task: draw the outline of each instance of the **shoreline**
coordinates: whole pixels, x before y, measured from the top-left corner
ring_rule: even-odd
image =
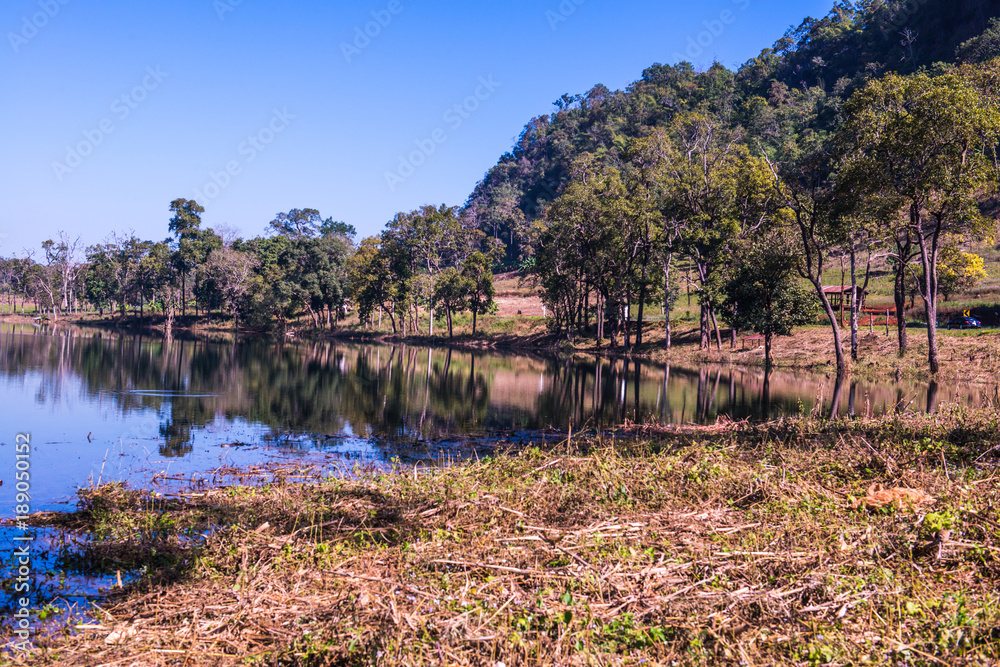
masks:
[[[550,334],[459,334],[453,337],[419,335],[363,330],[354,325],[343,325],[332,330],[307,327],[291,328],[283,337],[280,333],[257,330],[241,330],[238,336],[277,341],[339,341],[361,344],[418,346],[473,351],[580,356],[630,360],[656,364],[719,365],[740,369],[764,370],[763,348],[743,349],[743,340],[732,349],[726,340],[721,351],[713,347],[703,351],[697,347],[695,327],[677,328],[671,350],[665,350],[662,323],[647,323],[644,329],[644,344],[639,348],[612,348],[582,339],[570,342]],[[982,384],[996,384],[1000,378],[1000,331],[987,329],[955,332],[940,330],[938,340],[943,369],[934,377],[928,372],[926,356],[927,342],[923,329],[913,329],[909,334],[909,350],[903,358],[898,355],[895,333],[860,333],[860,359],[849,368],[848,378],[867,380],[900,380],[939,381],[958,380]],[[794,335],[775,339],[773,370],[829,374],[834,372],[832,341],[828,326],[801,327]],[[164,335],[163,326],[150,319],[145,322],[108,318],[96,319],[91,315],[64,317],[47,325],[65,325],[123,332],[145,332]],[[174,324],[173,336],[203,340],[233,340],[234,333],[231,327],[204,324],[189,315],[187,323]],[[0,324],[35,324],[33,318],[7,314],[0,317]],[[843,342],[849,357],[849,338]]]

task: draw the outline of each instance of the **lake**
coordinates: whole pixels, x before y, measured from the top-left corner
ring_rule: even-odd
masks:
[[[571,425],[575,432],[630,423],[700,424],[816,412],[820,414],[880,414],[893,411],[932,410],[946,402],[979,405],[997,398],[997,387],[851,382],[840,385],[823,375],[714,367],[693,368],[617,360],[317,341],[275,342],[256,338],[214,342],[58,326],[0,325],[0,520],[15,517],[17,434],[30,434],[31,511],[72,509],[77,488],[115,480],[168,493],[200,484],[240,481],[235,469],[257,466],[294,472],[303,465],[326,474],[352,474],[356,466],[431,465],[489,453],[497,440],[523,442],[562,437]],[[33,554],[34,598],[39,607],[52,600],[81,605],[115,581],[107,573],[67,572],[65,535],[50,529],[37,531]],[[11,553],[19,530],[10,525],[0,527],[0,539]]]
[[[157,475],[180,479],[229,465],[248,465],[278,458],[321,456],[336,460],[382,462],[395,458],[408,462],[477,454],[499,433],[529,438],[547,431],[584,430],[629,422],[714,423],[718,418],[755,419],[816,411],[829,416],[838,387],[831,376],[776,371],[766,379],[762,370],[667,366],[624,360],[598,360],[404,346],[361,345],[329,341],[277,343],[260,339],[214,342],[60,327],[6,326],[0,329],[0,412],[3,426],[0,473],[14,470],[13,442],[17,433],[31,433],[34,509],[50,509],[71,499],[77,488],[99,480],[141,482]],[[840,387],[836,413],[878,414],[906,410],[932,410],[943,402],[977,405],[996,398],[996,387],[852,382]],[[10,517],[14,485],[0,485],[1,516]]]

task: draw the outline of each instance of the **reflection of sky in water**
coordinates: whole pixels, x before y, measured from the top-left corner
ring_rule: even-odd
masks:
[[[29,372],[24,379],[0,378],[0,401],[5,432],[0,440],[0,457],[7,458],[0,467],[0,471],[12,471],[14,463],[14,439],[19,432],[30,432],[32,445],[31,466],[34,510],[47,509],[72,500],[76,488],[98,482],[131,481],[137,484],[157,473],[166,472],[171,476],[186,477],[227,465],[236,466],[253,464],[268,458],[259,447],[219,447],[224,443],[260,443],[272,433],[270,428],[241,419],[217,415],[213,422],[191,431],[190,451],[182,457],[164,457],[160,450],[164,440],[160,428],[170,420],[170,402],[165,403],[159,410],[147,408],[125,412],[104,392],[88,396],[79,378],[68,375],[61,377],[58,392],[45,391],[45,377],[40,372]],[[0,479],[8,478],[0,490],[0,516],[10,516],[15,490],[11,474],[0,474]],[[324,451],[361,452],[371,450],[366,442],[352,438]],[[172,391],[170,400],[190,399]]]
[[[469,456],[499,432],[536,441],[544,428],[584,430],[623,422],[713,423],[721,416],[738,419],[801,413],[829,414],[838,387],[833,378],[820,374],[776,372],[766,382],[762,370],[709,368],[689,369],[616,360],[569,360],[526,355],[450,351],[443,349],[346,345],[332,342],[271,343],[259,340],[222,344],[132,336],[94,337],[78,330],[62,330],[56,335],[0,335],[0,518],[13,517],[16,491],[14,442],[18,433],[31,433],[32,510],[71,510],[78,487],[118,481],[163,492],[186,488],[197,478],[208,484],[239,482],[234,477],[211,478],[212,471],[272,463],[288,465],[313,464],[330,473],[350,475],[354,464],[381,465],[394,456],[404,465]],[[997,399],[996,388],[850,382],[840,386],[839,413],[874,414],[957,402],[974,405]],[[58,598],[79,602],[114,583],[114,573],[61,575],[59,530],[42,530],[32,546],[38,603]],[[0,526],[0,548],[11,554],[18,529]]]
[[[441,454],[440,441],[512,430],[565,429],[572,421],[575,430],[616,424],[624,420],[713,423],[720,415],[738,419],[812,411],[827,413],[835,389],[832,377],[797,373],[774,373],[768,383],[766,404],[763,373],[757,370],[671,368],[622,360],[584,361],[521,355],[347,345],[329,342],[278,344],[257,340],[223,344],[138,337],[93,337],[63,330],[57,336],[0,334],[0,480],[0,517],[12,516],[14,439],[18,432],[31,432],[33,509],[39,510],[72,501],[76,488],[99,481],[128,481],[141,486],[157,473],[186,478],[224,466],[240,466],[304,456],[316,461],[352,459],[383,460],[393,456],[432,458]],[[919,410],[933,400],[980,403],[996,396],[985,388],[941,387],[933,396],[925,385],[852,383],[841,388],[840,412],[852,404],[859,414],[889,412],[899,403]]]

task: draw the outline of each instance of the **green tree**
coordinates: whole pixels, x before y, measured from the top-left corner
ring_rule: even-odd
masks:
[[[890,206],[905,213],[907,227],[918,245],[922,271],[920,289],[928,325],[928,361],[932,374],[940,369],[937,341],[937,301],[940,290],[938,267],[943,238],[947,233],[979,238],[991,232],[991,226],[980,210],[979,199],[996,188],[996,147],[1000,138],[1000,110],[968,79],[955,71],[936,77],[920,74],[907,77],[891,75],[869,84],[853,96],[846,106],[842,140],[854,147],[843,170],[847,178],[869,197],[880,197]]]
[[[452,313],[467,309],[469,294],[473,282],[455,267],[447,267],[441,272],[435,285],[434,298],[435,303],[439,304],[445,309],[449,340],[453,335]]]
[[[433,336],[435,283],[441,271],[447,267],[455,267],[467,256],[477,249],[482,232],[474,228],[462,217],[459,208],[443,205],[437,206],[428,205],[407,213],[399,213],[388,224],[383,236],[382,249],[391,256],[396,270],[404,271],[412,280],[410,288],[398,294],[410,297],[410,305],[414,310],[412,318],[415,330],[419,308],[417,288],[428,309],[430,322],[428,333]]]
[[[175,267],[181,280],[181,303],[182,315],[186,315],[186,275],[195,268],[199,262],[196,252],[197,244],[192,242],[200,229],[201,221],[201,215],[205,209],[195,201],[179,198],[171,201],[169,209],[172,214],[168,227],[170,232],[174,234],[177,246],[173,259]]]
[[[615,167],[601,164],[590,155],[584,155],[573,166],[573,180],[558,199],[547,208],[544,221],[536,221],[532,229],[531,242],[535,272],[540,278],[544,300],[553,313],[554,330],[565,331],[568,337],[585,326],[588,296],[594,291],[597,296],[597,338],[604,339],[607,325],[612,348],[618,345],[618,335],[627,335],[626,312],[636,255],[633,244],[629,243],[633,217],[631,200],[620,171]]]
[[[280,213],[268,224],[273,232],[295,240],[314,237],[320,234],[323,223],[320,213],[316,209],[306,208],[304,209],[293,209],[287,213]]]
[[[105,309],[113,309],[113,302],[116,295],[115,274],[112,257],[108,247],[104,245],[97,245],[87,248],[87,267],[85,277],[85,298],[98,309],[102,317]]]
[[[484,253],[475,252],[463,262],[461,272],[468,284],[467,289],[468,308],[471,310],[473,318],[472,335],[476,335],[478,315],[488,313],[494,305],[495,290],[490,260]]]
[[[721,289],[720,311],[728,322],[738,330],[750,330],[764,337],[766,367],[772,366],[772,344],[774,336],[790,336],[794,327],[814,322],[817,314],[817,304],[813,295],[798,282],[796,268],[798,257],[795,249],[789,239],[783,236],[783,232],[772,232],[759,235],[734,253],[734,263]]]
[[[357,308],[360,321],[367,324],[371,319],[376,307],[389,316],[393,334],[397,333],[399,305],[405,303],[409,277],[406,271],[407,267],[406,263],[394,265],[391,249],[387,251],[382,237],[370,237],[363,240],[347,262],[347,277],[350,293]]]
[[[664,219],[675,221],[672,226],[676,233],[669,243],[686,255],[693,264],[701,287],[700,343],[703,349],[710,345],[710,326],[714,326],[718,347],[722,345],[710,284],[731,246],[772,224],[780,208],[767,165],[763,160],[752,155],[742,143],[742,132],[728,128],[717,118],[700,114],[683,114],[675,119],[668,139],[661,139],[657,152],[656,176]]]

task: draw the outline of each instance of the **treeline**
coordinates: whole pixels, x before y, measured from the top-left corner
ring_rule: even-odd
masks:
[[[315,326],[331,325],[345,301],[344,266],[352,250],[353,227],[330,219],[323,220],[315,209],[296,209],[279,215],[270,224],[273,235],[248,241],[226,238],[201,224],[202,207],[195,201],[178,199],[170,203],[169,230],[173,237],[157,242],[142,239],[131,233],[113,233],[102,243],[82,249],[80,241],[63,232],[42,244],[45,258],[38,262],[31,256],[0,260],[0,280],[13,312],[20,296],[22,314],[26,300],[33,301],[38,311],[54,318],[83,309],[130,314],[140,319],[154,313],[163,317],[169,329],[177,316],[222,313],[232,315],[237,327],[243,319],[257,326],[269,321],[283,322],[306,311]]]
[[[476,317],[492,308],[494,289],[491,269],[499,252],[457,207],[431,206],[395,217],[381,236],[355,244],[355,228],[307,208],[279,214],[269,224],[269,234],[249,239],[226,239],[214,230],[202,227],[203,208],[194,200],[177,199],[170,203],[169,238],[159,242],[143,240],[133,234],[112,234],[103,243],[85,248],[65,232],[43,243],[44,257],[0,258],[0,282],[9,312],[25,312],[25,303],[32,301],[36,311],[54,317],[87,309],[144,319],[154,313],[169,330],[178,316],[232,316],[234,328],[285,329],[290,322],[306,315],[315,328],[333,328],[356,304],[361,322],[369,327],[385,315],[394,331],[421,333],[421,308],[432,336],[436,307],[446,323],[450,337],[454,312],[472,311],[474,334]]]

